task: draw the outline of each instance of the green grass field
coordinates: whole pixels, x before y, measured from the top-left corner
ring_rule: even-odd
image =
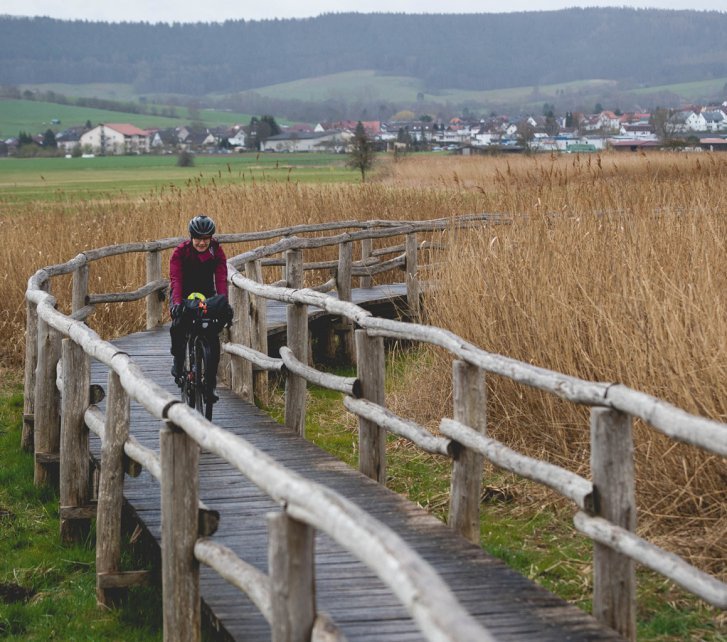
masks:
[[[523,87],[477,91],[453,89],[446,89],[432,94],[423,89],[422,82],[413,77],[384,75],[371,70],[358,70],[299,80],[259,88],[255,90],[259,94],[273,98],[315,101],[324,101],[331,98],[368,100],[405,101],[412,103],[417,100],[418,93],[423,94],[419,98],[424,102],[447,102],[454,103],[475,102],[487,105],[502,103],[527,102],[533,93],[533,87]],[[600,80],[590,80],[537,87],[540,94],[555,97],[557,92],[562,90],[564,93],[594,91],[615,85],[614,81]]]
[[[233,153],[227,154],[195,156],[193,167],[177,167],[177,155],[112,156],[88,158],[0,158],[0,212],[10,212],[13,205],[34,200],[64,200],[77,198],[86,199],[122,195],[138,195],[169,186],[182,187],[192,185],[212,183],[219,185],[257,181],[326,182],[357,182],[361,176],[345,167],[345,156],[322,153],[281,154],[271,153]]]
[[[128,123],[143,128],[164,128],[188,125],[192,119],[187,109],[182,107],[177,108],[178,119],[166,117],[89,108],[38,101],[0,99],[0,139],[16,136],[22,131],[32,134],[40,134],[51,128],[55,133],[71,126],[82,126],[89,120],[94,126],[100,123]],[[202,109],[199,113],[199,119],[209,128],[223,125],[248,124],[251,118],[250,114]],[[58,125],[51,122],[55,119],[61,120]],[[284,118],[280,124],[286,124]]]

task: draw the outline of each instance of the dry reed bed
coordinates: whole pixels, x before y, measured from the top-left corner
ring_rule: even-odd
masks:
[[[660,156],[468,159],[461,163],[416,163],[393,166],[392,177],[438,184],[447,189],[486,193],[488,209],[513,214],[513,224],[451,239],[443,262],[447,267],[434,275],[441,287],[430,295],[426,307],[431,322],[451,330],[490,351],[590,380],[620,382],[663,398],[691,412],[727,422],[727,228],[727,157],[664,154]],[[637,424],[636,443],[641,532],[701,565],[723,575],[727,570],[727,467],[721,458],[707,456],[690,447],[677,446],[645,427]],[[491,432],[521,450],[588,473],[589,439],[587,410],[493,377],[489,384]],[[444,355],[435,355],[431,371],[419,373],[432,407],[428,413],[416,403],[421,420],[436,421],[448,400],[451,365]]]
[[[15,369],[23,362],[24,294],[27,278],[39,267],[69,259],[85,248],[181,235],[190,216],[203,211],[217,219],[221,232],[237,232],[346,219],[421,219],[482,211],[510,213],[514,224],[467,235],[452,235],[442,269],[432,274],[442,286],[426,303],[431,322],[450,329],[487,349],[573,375],[601,381],[619,381],[664,398],[692,412],[727,421],[727,190],[727,157],[712,155],[648,155],[407,159],[384,167],[377,181],[361,186],[311,186],[262,184],[222,188],[168,189],[134,201],[31,205],[2,221],[7,238],[0,251],[5,282],[0,310],[0,327],[5,337],[0,362]],[[727,515],[726,464],[684,447],[670,445],[649,429],[637,425],[638,482],[642,532],[711,571],[725,574]],[[490,384],[490,430],[506,443],[575,469],[588,470],[588,418],[585,410],[492,377]],[[404,414],[433,425],[441,416],[450,396],[450,365],[438,355],[419,361],[390,402]],[[145,280],[143,257],[131,257],[91,267],[91,292],[135,289]],[[104,306],[90,323],[109,337],[141,327],[143,306]],[[68,299],[69,280],[53,287],[60,299]],[[244,248],[228,248],[230,255]]]
[[[421,191],[380,185],[321,185],[260,184],[229,187],[200,187],[183,190],[171,188],[131,201],[95,201],[72,203],[30,203],[12,214],[0,217],[6,239],[0,250],[0,264],[3,268],[3,296],[0,305],[0,330],[5,339],[0,350],[0,364],[15,368],[22,364],[25,321],[24,294],[28,278],[40,267],[66,261],[86,249],[127,242],[158,239],[186,235],[186,223],[195,213],[204,212],[216,219],[220,233],[257,231],[299,224],[354,219],[414,219],[453,215],[463,211],[474,211],[477,198],[465,193],[453,199],[439,190],[429,190],[424,198]],[[145,258],[140,255],[126,255],[92,265],[90,269],[89,291],[93,293],[133,290],[145,282]],[[112,337],[143,327],[144,304],[100,306],[89,323],[104,336]],[[53,280],[53,291],[60,302],[68,302],[70,295],[70,277]],[[335,249],[306,257],[309,261],[335,257]],[[228,257],[245,250],[248,246],[238,244],[225,247]],[[270,268],[267,280],[279,280],[281,271]],[[169,252],[163,258],[163,270],[166,275]]]

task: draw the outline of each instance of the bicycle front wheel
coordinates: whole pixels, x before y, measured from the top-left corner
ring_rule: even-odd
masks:
[[[185,351],[185,357],[183,373],[183,381],[181,387],[181,394],[183,402],[191,407],[195,407],[194,379],[195,361],[195,356],[192,342],[190,339]]]
[[[195,373],[195,396],[194,403],[196,410],[205,416],[209,420],[211,421],[213,405],[211,398],[211,392],[208,388],[208,366],[210,358],[210,348],[206,341],[199,337],[195,343],[194,357],[196,366]]]

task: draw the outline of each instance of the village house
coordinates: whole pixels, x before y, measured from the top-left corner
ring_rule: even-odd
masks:
[[[698,113],[692,110],[680,110],[671,115],[668,120],[668,127],[672,133],[686,133],[691,132],[706,131],[707,127],[706,121],[702,113]]]
[[[150,149],[150,138],[147,132],[129,124],[102,124],[81,135],[79,142],[82,148],[90,150],[95,154],[106,155],[115,155],[148,153]]]
[[[261,143],[260,150],[264,152],[327,152],[342,153],[347,151],[349,141],[354,137],[350,131],[334,130],[319,132],[287,132],[272,136]]]
[[[712,110],[706,110],[702,112],[705,122],[705,130],[710,132],[727,131],[727,116],[722,109],[714,109]]]

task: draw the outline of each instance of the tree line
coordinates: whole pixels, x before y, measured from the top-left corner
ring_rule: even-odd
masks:
[[[480,90],[558,83],[593,78],[617,79],[625,88],[727,76],[727,13],[616,8],[572,9],[556,11],[463,15],[356,14],[352,13],[325,14],[316,18],[188,24],[111,23],[0,16],[0,76],[5,84],[110,82],[131,83],[138,93],[174,93],[203,95],[214,92],[239,92],[297,79],[357,69],[374,69],[382,73],[418,77],[429,94],[448,88]]]

